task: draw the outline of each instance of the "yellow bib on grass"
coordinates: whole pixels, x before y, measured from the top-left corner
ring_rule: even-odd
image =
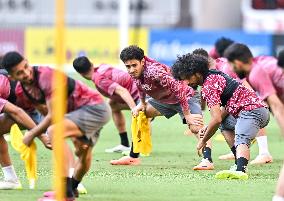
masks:
[[[146,155],[149,154],[152,150],[152,145],[150,128],[150,124],[144,113],[145,112],[140,111],[138,116],[136,117],[133,116],[132,119],[131,129],[132,133],[133,148],[133,152],[136,153],[141,153]]]
[[[33,142],[30,147],[26,146],[22,141],[23,139],[23,135],[17,124],[13,124],[10,130],[11,140],[11,144],[14,149],[18,152],[20,153],[21,160],[22,159],[25,163],[25,165],[27,176],[30,182],[33,180],[34,181],[37,177],[37,163],[36,148],[36,144]]]

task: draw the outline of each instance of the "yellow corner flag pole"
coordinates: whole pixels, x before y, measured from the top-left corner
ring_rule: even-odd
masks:
[[[64,166],[64,157],[63,153],[64,137],[63,135],[64,131],[63,125],[59,123],[62,122],[64,115],[66,111],[66,83],[65,85],[66,79],[63,74],[64,73],[60,73],[63,69],[65,54],[65,45],[64,41],[65,39],[64,35],[65,29],[65,22],[64,18],[65,14],[65,0],[55,0],[56,8],[56,13],[55,40],[56,66],[56,72],[53,78],[53,86],[54,92],[52,100],[53,100],[52,105],[53,122],[56,126],[53,135],[53,144],[54,156],[53,154],[54,162],[54,185],[56,196],[56,201],[63,201],[65,194]]]

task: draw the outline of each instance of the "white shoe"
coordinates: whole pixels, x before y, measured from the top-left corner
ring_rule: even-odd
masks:
[[[79,184],[77,188],[77,189],[80,195],[81,194],[87,194],[87,190],[86,189],[83,185],[84,184],[80,183]]]
[[[0,189],[3,190],[7,190],[18,189],[22,189],[22,185],[21,185],[20,181],[8,181],[2,180],[4,181],[0,181]]]
[[[105,152],[110,153],[115,153],[113,152],[120,153],[124,151],[130,151],[131,147],[127,147],[123,145],[119,144],[121,145],[118,145],[112,148],[106,149]]]

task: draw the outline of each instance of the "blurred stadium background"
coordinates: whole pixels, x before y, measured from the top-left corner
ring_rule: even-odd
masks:
[[[212,47],[216,39],[222,35],[247,44],[251,47],[255,55],[275,55],[284,45],[284,0],[278,0],[165,0],[81,0],[66,0],[66,52],[65,63],[70,64],[75,57],[81,55],[87,55],[97,63],[107,63],[115,65],[119,63],[118,56],[120,48],[119,26],[129,22],[128,40],[129,44],[136,44],[144,48],[147,54],[159,61],[171,64],[178,54],[190,51],[197,47],[202,47],[208,50]],[[54,39],[55,1],[49,0],[0,0],[0,55],[11,50],[16,50],[21,52],[29,59],[30,63],[41,64],[54,64],[55,60],[54,47]],[[129,16],[121,22],[119,17],[121,5],[126,1],[129,5]]]

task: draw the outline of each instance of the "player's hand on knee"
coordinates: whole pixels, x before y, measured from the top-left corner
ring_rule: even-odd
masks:
[[[198,114],[189,114],[191,115],[186,115],[185,117],[186,121],[189,126],[192,125],[199,126],[203,126],[203,119],[202,115]]]
[[[52,150],[52,146],[49,136],[46,134],[42,134],[38,137],[39,139],[43,144],[45,147],[46,148]]]
[[[72,139],[73,142],[75,147],[75,155],[78,157],[85,153],[87,149],[88,149],[90,145],[85,143],[80,140],[76,139]]]

